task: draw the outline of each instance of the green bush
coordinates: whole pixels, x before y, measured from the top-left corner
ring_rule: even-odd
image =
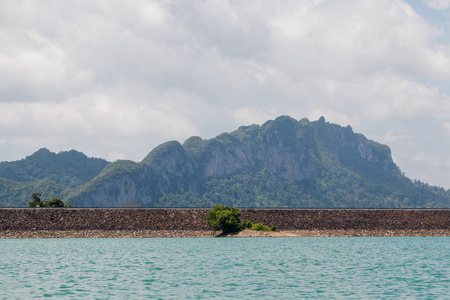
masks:
[[[266,226],[261,223],[257,223],[253,224],[250,220],[244,220],[241,225],[239,218],[241,214],[240,210],[236,208],[231,208],[227,206],[221,205],[214,205],[213,209],[208,212],[206,219],[209,226],[215,230],[221,230],[225,233],[236,232],[240,231],[244,229],[250,229],[258,231],[275,231],[278,229],[275,225],[271,227]]]
[[[266,226],[261,223],[257,223],[253,224],[252,222],[248,220],[244,220],[242,223],[242,227],[248,229],[250,229],[258,231],[276,231],[277,229],[278,228],[274,225],[271,227]]]
[[[261,223],[256,223],[252,225],[251,229],[257,231],[271,231],[271,230],[268,226],[264,225]]]
[[[242,227],[245,228],[252,228],[253,225],[251,221],[247,220],[244,220],[242,223]]]
[[[206,219],[209,226],[215,230],[222,230],[223,233],[237,232],[242,230],[242,226],[239,218],[241,214],[240,210],[237,208],[231,208],[227,206],[221,205],[214,205],[213,209],[208,213]]]

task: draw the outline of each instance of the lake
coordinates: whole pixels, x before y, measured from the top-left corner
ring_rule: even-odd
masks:
[[[45,297],[78,299],[123,299],[128,298],[147,299],[201,299],[220,298],[267,299],[341,299],[373,299],[377,298],[398,299],[445,299],[450,293],[450,237],[297,237],[293,238],[216,238],[80,239],[0,239],[0,299],[20,299]]]

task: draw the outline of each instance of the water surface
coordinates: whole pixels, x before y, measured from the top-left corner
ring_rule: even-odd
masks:
[[[221,298],[267,299],[282,298],[334,299],[338,298],[359,299],[383,298],[388,299],[410,298],[431,299],[444,299],[450,295],[450,237],[300,237],[296,238],[223,238],[75,239],[52,239],[0,240],[0,299],[40,298],[44,297],[94,299],[155,298],[168,299],[175,298],[198,299]]]

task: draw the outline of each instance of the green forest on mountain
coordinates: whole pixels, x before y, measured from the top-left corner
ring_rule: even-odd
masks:
[[[407,178],[391,160],[389,147],[366,139],[362,134],[353,133],[351,128],[328,123],[322,118],[314,123],[304,119],[297,121],[285,115],[262,125],[243,126],[231,133],[225,133],[208,140],[192,136],[182,145],[176,142],[169,142],[154,149],[142,162],[120,161],[110,163],[102,159],[90,158],[74,150],[55,154],[46,149],[42,149],[20,161],[0,163],[0,207],[25,207],[35,191],[41,193],[44,200],[59,198],[75,206],[79,203],[86,203],[104,193],[111,202],[111,206],[117,206],[115,199],[130,194],[129,186],[139,190],[151,200],[144,202],[139,199],[121,202],[120,207],[211,207],[215,204],[222,204],[234,207],[277,208],[450,208],[450,191]],[[209,176],[211,159],[245,151],[254,153],[256,162],[229,174]],[[297,150],[305,167],[305,175],[299,180],[282,168],[269,170],[259,152],[262,148],[272,149],[279,159],[294,159]],[[118,186],[116,182],[126,182],[127,186]],[[223,157],[224,161],[230,157],[238,161],[233,155]],[[181,165],[172,166],[174,161]],[[98,205],[93,201],[91,207]]]

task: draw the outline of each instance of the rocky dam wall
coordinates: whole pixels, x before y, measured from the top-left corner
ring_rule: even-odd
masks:
[[[194,230],[198,231],[207,230],[205,217],[209,209],[136,209],[132,208],[110,209],[87,209],[71,208],[67,209],[53,208],[16,208],[14,209],[0,209],[0,232],[11,231],[37,231],[42,230],[53,231],[72,231],[95,230],[111,231],[124,230]],[[242,209],[241,220],[247,219],[255,223],[259,222],[270,226],[275,225],[281,230],[438,230],[450,230],[450,210],[423,210],[419,209],[385,210],[370,209],[366,210],[354,209]]]

